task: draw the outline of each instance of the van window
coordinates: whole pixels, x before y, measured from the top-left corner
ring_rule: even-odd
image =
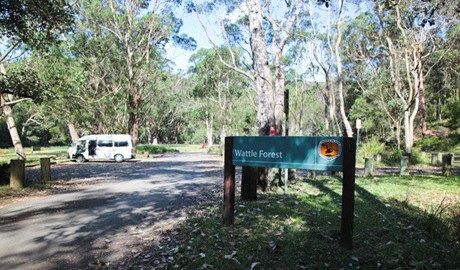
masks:
[[[128,141],[115,141],[114,144],[115,147],[125,147],[129,146]]]
[[[112,147],[113,145],[113,141],[111,140],[99,140],[98,143],[98,147]]]

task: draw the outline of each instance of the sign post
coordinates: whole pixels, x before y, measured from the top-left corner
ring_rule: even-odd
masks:
[[[340,245],[345,248],[352,249],[352,241],[354,206],[355,177],[356,155],[356,139],[347,137],[295,136],[288,137],[282,136],[239,136],[237,137],[226,137],[225,142],[224,203],[224,224],[228,226],[233,224],[234,218],[235,174],[235,166],[243,166],[302,169],[313,170],[343,171],[342,204],[341,234]]]
[[[233,137],[225,137],[225,147],[224,158],[225,156],[224,165],[224,212],[223,219],[224,225],[229,226],[234,223],[234,211],[235,189],[235,167],[232,163],[233,157]]]

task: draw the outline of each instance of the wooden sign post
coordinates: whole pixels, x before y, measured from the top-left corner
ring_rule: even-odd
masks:
[[[356,156],[356,142],[355,138],[341,137],[299,136],[286,137],[280,136],[239,136],[237,137],[225,137],[224,186],[224,206],[223,223],[227,226],[234,224],[235,180],[235,166],[246,166],[301,169],[312,170],[343,171],[341,232],[340,245],[345,248],[352,249],[353,220],[354,216],[354,203]]]

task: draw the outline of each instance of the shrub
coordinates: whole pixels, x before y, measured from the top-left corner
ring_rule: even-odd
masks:
[[[382,156],[382,161],[386,164],[391,166],[395,166],[400,165],[401,157],[403,153],[403,151],[399,149],[395,148],[392,148],[388,149],[381,154]]]
[[[442,139],[434,137],[426,137],[420,140],[419,140],[414,143],[414,146],[420,147],[423,151],[449,151],[454,144],[455,146],[455,142],[453,138],[444,138]]]
[[[358,151],[359,157],[362,158],[373,158],[378,154],[380,154],[384,152],[385,148],[385,144],[380,142],[376,139],[372,139],[372,140],[366,142],[359,146]]]
[[[180,152],[176,149],[174,149],[172,148],[159,145],[139,145],[135,147],[138,152],[146,152],[149,154],[156,154],[170,152]]]
[[[208,150],[208,153],[211,154],[220,155],[218,156],[223,156],[224,150],[224,146],[222,145],[213,145],[215,146],[211,146]]]
[[[416,165],[420,164],[424,164],[428,163],[428,161],[423,152],[415,148],[413,148],[412,153],[410,159],[410,164]]]
[[[389,149],[382,153],[382,161],[386,164],[390,166],[399,166],[401,161],[401,157],[404,155],[404,151],[399,149],[393,148]],[[413,147],[412,153],[410,159],[410,164],[415,165],[428,163],[428,159],[425,156],[423,152],[418,149],[414,148]]]

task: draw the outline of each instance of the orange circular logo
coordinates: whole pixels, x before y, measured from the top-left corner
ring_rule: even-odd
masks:
[[[335,140],[322,140],[319,144],[319,153],[321,157],[329,161],[333,160],[339,157],[341,153],[341,145],[339,141]]]

